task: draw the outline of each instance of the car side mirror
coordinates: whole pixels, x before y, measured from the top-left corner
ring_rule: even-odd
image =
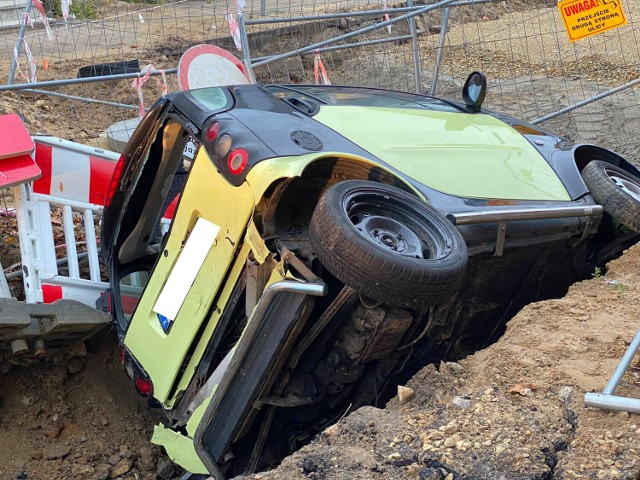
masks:
[[[473,112],[479,112],[484,101],[487,87],[487,78],[485,74],[479,71],[475,71],[470,74],[465,83],[463,89],[462,96],[467,108]]]

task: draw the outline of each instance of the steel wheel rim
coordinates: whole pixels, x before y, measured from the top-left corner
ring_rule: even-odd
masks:
[[[418,214],[396,200],[386,195],[369,193],[353,193],[344,197],[342,208],[349,221],[360,235],[368,241],[379,246],[386,251],[403,257],[417,259],[429,259],[440,258],[448,254],[451,249],[450,242],[443,237],[439,239],[425,224],[429,220]]]
[[[635,178],[626,175],[616,170],[615,171],[606,167],[604,167],[605,172],[614,184],[621,190],[626,194],[630,196],[636,200],[636,201],[640,202],[640,184]]]

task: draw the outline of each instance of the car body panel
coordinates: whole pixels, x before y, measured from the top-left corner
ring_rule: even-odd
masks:
[[[162,403],[169,399],[177,374],[226,275],[254,207],[252,195],[249,186],[233,187],[218,174],[204,151],[200,151],[194,163],[188,183],[183,193],[164,252],[160,257],[136,310],[124,340],[125,345],[152,379],[154,384],[154,396]],[[196,222],[201,217],[221,227],[216,240],[206,257],[184,302],[168,333],[164,331],[153,308],[182,250],[183,245]]]
[[[337,131],[399,170],[418,181],[436,190],[453,195],[471,198],[494,198],[498,199],[570,201],[569,195],[554,171],[540,154],[523,136],[510,126],[489,115],[442,112],[436,111],[372,107],[322,106],[314,118]]]
[[[234,264],[231,268],[216,303],[217,308],[204,314],[206,324],[197,340],[193,336],[195,326],[185,334],[183,349],[187,347],[187,343],[197,342],[193,348],[189,360],[177,382],[173,382],[173,372],[176,368],[169,368],[170,362],[175,367],[176,359],[170,359],[163,355],[153,354],[154,348],[148,342],[151,337],[146,329],[149,324],[153,331],[159,332],[159,322],[152,311],[147,320],[141,323],[137,317],[132,323],[135,327],[130,328],[125,338],[125,345],[134,354],[153,382],[155,389],[155,397],[167,408],[171,408],[186,389],[191,381],[208,343],[217,326],[222,313],[245,264],[247,256],[251,251],[258,263],[262,263],[265,251],[269,252],[254,225],[249,219],[245,237],[242,242]],[[373,168],[380,168],[392,174],[385,166],[370,159],[338,152],[322,152],[299,156],[268,159],[259,163],[252,169],[247,177],[247,181],[242,188],[250,187],[254,204],[258,203],[271,184],[279,179],[286,179],[300,176],[309,165],[317,160],[328,157],[339,157],[358,161],[366,164]],[[173,228],[172,235],[183,216],[189,196],[186,190],[178,210],[176,224]],[[211,164],[204,149],[199,152],[205,161],[194,164],[194,175],[199,175],[200,167]],[[175,341],[172,336],[177,335],[173,328],[168,335],[160,334],[162,341]],[[231,187],[225,183],[227,193],[237,200],[235,187]],[[423,198],[419,191],[412,187],[409,183],[405,183],[406,187],[412,189],[417,196]],[[144,361],[138,353],[144,351],[150,355]],[[170,385],[174,387],[165,395],[161,395]],[[156,269],[162,268],[160,262],[167,259],[161,259]],[[160,278],[166,278],[168,274],[167,270]],[[151,307],[155,300],[149,300]],[[141,329],[139,323],[146,327]],[[162,386],[164,390],[157,390]],[[168,244],[167,250],[171,252]]]
[[[424,198],[420,191],[396,172],[380,162],[373,159],[342,152],[322,151],[324,152],[290,157],[281,157],[268,159],[259,163],[251,170],[247,176],[247,182],[251,187],[254,194],[254,202],[258,203],[267,189],[271,184],[279,179],[291,178],[301,176],[307,167],[315,161],[325,158],[338,158],[352,160],[368,165],[371,168],[378,168],[392,175],[418,196]]]
[[[172,460],[190,472],[206,474],[207,470],[197,453],[193,440],[195,433],[217,392],[219,385],[214,385],[210,394],[195,409],[187,421],[184,429],[186,434],[179,433],[162,425],[156,425],[151,442],[157,445],[163,446]],[[272,272],[265,288],[293,277],[283,271],[283,266],[281,261]],[[234,347],[229,356],[232,362],[237,349]],[[227,363],[220,378],[226,374],[228,367]]]
[[[194,410],[185,426],[186,434],[175,431],[160,424],[155,426],[151,442],[157,445],[164,447],[169,457],[176,463],[180,465],[191,473],[198,474],[206,474],[207,470],[204,464],[196,452],[193,440],[196,430],[202,419],[209,404],[217,389],[217,385],[215,385],[210,395]]]
[[[218,297],[216,303],[218,308],[212,310],[209,317],[206,320],[206,325],[199,339],[196,339],[197,343],[189,360],[171,396],[164,401],[163,405],[168,408],[174,405],[178,398],[186,389],[191,381],[199,363],[218,323],[235,285],[242,272],[249,254],[252,250],[250,243],[245,241],[242,245],[238,253],[237,258]]]
[[[151,440],[153,444],[164,447],[169,457],[172,461],[193,474],[208,474],[207,470],[202,461],[199,457],[194,447],[193,439],[180,433],[160,425],[156,425]]]

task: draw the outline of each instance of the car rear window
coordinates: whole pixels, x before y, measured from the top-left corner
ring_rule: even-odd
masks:
[[[306,98],[326,105],[349,106],[360,106],[394,108],[424,109],[451,112],[460,112],[461,110],[454,105],[437,98],[404,92],[366,88],[333,86],[306,85],[284,86],[279,84],[265,87],[270,93],[284,100],[295,98]]]
[[[226,88],[216,87],[207,88],[192,90],[187,93],[192,99],[204,109],[214,111],[221,111],[227,108],[231,105],[232,101]]]

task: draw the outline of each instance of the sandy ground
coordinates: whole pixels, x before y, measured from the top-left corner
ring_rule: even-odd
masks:
[[[152,427],[161,416],[147,407],[146,402],[135,393],[120,364],[117,343],[108,331],[88,344],[88,351],[81,349],[73,355],[44,362],[36,367],[24,367],[3,363],[0,372],[0,478],[26,480],[127,478],[132,480],[169,479],[177,478],[181,472],[165,458],[148,442]]]

